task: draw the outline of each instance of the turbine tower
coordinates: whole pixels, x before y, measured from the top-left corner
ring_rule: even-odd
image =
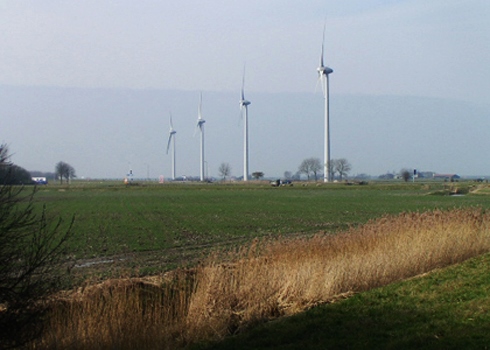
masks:
[[[324,182],[328,182],[332,180],[330,172],[330,142],[329,119],[329,74],[333,73],[332,69],[324,65],[324,52],[325,30],[326,24],[325,24],[323,33],[322,46],[320,61],[320,65],[317,69],[319,76],[319,80],[321,81],[325,104],[324,111],[325,115],[324,130]]]
[[[205,163],[204,158],[204,126],[205,120],[202,119],[202,92],[200,95],[200,99],[198,109],[198,116],[196,128],[198,128],[200,132],[200,181],[204,181],[205,180],[204,171],[204,167]]]
[[[252,103],[246,99],[245,101],[244,92],[245,72],[245,68],[244,68],[241,93],[241,98],[239,102],[240,106],[241,113],[244,120],[244,170],[243,181],[248,181],[249,167],[249,160],[248,137],[248,106]]]
[[[169,135],[166,153],[168,154],[169,149],[171,144],[172,144],[172,180],[176,180],[176,166],[175,168],[176,162],[176,156],[175,137],[176,131],[173,127],[172,118],[171,112],[170,115],[170,126]]]

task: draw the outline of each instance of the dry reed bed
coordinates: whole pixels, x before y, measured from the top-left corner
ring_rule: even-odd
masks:
[[[385,217],[336,235],[321,234],[309,239],[279,239],[267,242],[257,241],[233,254],[229,263],[212,257],[204,264],[192,272],[178,271],[158,285],[150,285],[139,280],[110,281],[78,293],[56,308],[40,346],[54,348],[177,348],[198,341],[221,338],[254,324],[269,319],[298,312],[317,304],[327,302],[344,293],[360,292],[456,263],[490,250],[490,214],[478,209],[456,209],[449,211],[438,211],[422,213],[405,213],[395,217]]]

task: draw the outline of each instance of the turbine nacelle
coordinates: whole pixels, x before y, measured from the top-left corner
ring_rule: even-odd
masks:
[[[170,118],[170,123],[169,134],[172,135],[176,133],[176,130],[173,128],[172,121]]]
[[[323,75],[327,75],[333,73],[333,69],[330,68],[325,66],[321,66],[317,68],[317,70],[319,74],[319,76]]]
[[[247,106],[251,104],[251,102],[247,100],[243,99],[239,101],[241,107]]]
[[[205,122],[206,121],[202,119],[198,119],[196,127],[203,129],[202,128],[202,127]]]

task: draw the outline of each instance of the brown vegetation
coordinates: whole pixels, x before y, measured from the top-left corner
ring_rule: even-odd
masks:
[[[340,295],[363,291],[459,262],[490,250],[490,214],[478,209],[458,209],[450,211],[438,211],[423,213],[407,213],[394,217],[385,217],[336,235],[319,234],[311,239],[280,239],[266,242],[256,241],[250,246],[226,256],[215,255],[201,266],[191,271],[176,271],[152,282],[136,279],[110,281],[80,289],[52,303],[52,308],[43,337],[34,347],[86,349],[84,348],[169,348],[184,347],[197,341],[218,339],[269,319],[298,312],[315,305],[332,301]]]

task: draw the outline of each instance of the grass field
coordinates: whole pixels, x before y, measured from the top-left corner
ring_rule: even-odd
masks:
[[[316,233],[320,231],[334,232],[385,214],[393,214],[405,211],[422,211],[458,207],[479,206],[486,207],[490,204],[486,196],[446,196],[438,194],[448,185],[442,184],[376,184],[364,186],[346,186],[341,184],[300,186],[276,188],[265,185],[182,184],[127,186],[117,184],[77,183],[63,187],[52,185],[41,188],[36,196],[36,202],[46,203],[49,214],[66,218],[76,215],[76,221],[74,226],[75,236],[70,249],[78,258],[83,259],[137,252],[160,251],[184,247],[189,250],[210,244],[214,245],[263,236]],[[460,188],[467,190],[468,185],[460,184]]]
[[[296,183],[295,186],[275,188],[266,183],[260,184],[204,184],[192,183],[166,184],[146,183],[130,186],[112,182],[79,182],[62,186],[54,184],[39,188],[36,198],[37,204],[46,204],[49,215],[63,217],[67,221],[75,214],[74,235],[68,248],[77,263],[72,275],[77,282],[93,274],[99,278],[116,277],[123,275],[147,275],[170,270],[180,266],[192,264],[214,249],[237,247],[257,237],[311,235],[320,232],[335,232],[364,223],[373,218],[405,211],[420,211],[477,206],[486,208],[490,205],[485,186],[472,183],[382,183],[374,182],[366,186],[338,184],[306,184]],[[449,196],[453,192],[467,193],[478,188],[481,195]]]
[[[294,313],[343,293],[361,292],[460,261],[489,250],[488,229],[489,216],[483,211],[453,210],[449,212],[429,212],[435,209],[470,208],[489,208],[487,185],[429,183],[425,184],[377,183],[364,186],[336,184],[272,188],[267,185],[209,184],[180,184],[133,186],[81,183],[65,187],[51,186],[42,188],[35,199],[40,203],[47,203],[50,214],[68,217],[76,213],[75,236],[70,248],[80,262],[98,258],[107,263],[92,265],[90,271],[113,277],[129,276],[113,268],[119,258],[132,275],[156,273],[204,259],[196,274],[187,272],[175,282],[149,286],[137,280],[121,279],[88,288],[52,315],[52,328],[43,342],[50,344],[57,339],[104,348],[113,346],[151,348],[172,340],[182,345],[218,338],[249,327],[259,320]],[[486,319],[487,301],[477,311],[480,293],[470,285],[475,272],[463,267],[466,280],[461,282],[449,272],[439,280],[452,279],[454,288],[464,289],[470,304],[461,304],[459,309],[444,308],[444,300],[457,300],[462,296],[449,287],[431,292],[436,306],[423,299],[426,293],[409,280],[409,291],[391,293],[391,286],[358,295],[346,301],[313,309],[309,313],[277,322],[225,342],[223,348],[238,348],[233,342],[238,341],[243,348],[315,348],[325,340],[335,348],[346,346],[360,348],[378,343],[385,347],[417,345],[433,337],[441,339],[468,320],[478,318],[477,330]],[[203,258],[213,247],[241,247],[225,266],[219,258]],[[420,213],[373,221],[378,217],[407,211]],[[442,309],[433,314],[436,325],[424,330],[434,308]],[[342,338],[358,327],[355,343]],[[245,247],[256,237],[264,238],[253,250]],[[476,263],[477,269],[488,270],[487,259]],[[477,288],[488,288],[488,278],[482,277]],[[399,329],[388,325],[390,310]],[[412,338],[400,338],[412,328],[417,332]],[[379,327],[380,331],[371,337],[370,327]],[[412,304],[416,305],[415,316],[409,315]],[[442,317],[453,312],[457,315],[451,319]],[[467,313],[461,322],[458,312]],[[327,323],[331,332],[325,330],[323,323]],[[308,339],[299,333],[312,334]],[[268,240],[280,236],[288,239]],[[399,293],[408,298],[398,299]]]

